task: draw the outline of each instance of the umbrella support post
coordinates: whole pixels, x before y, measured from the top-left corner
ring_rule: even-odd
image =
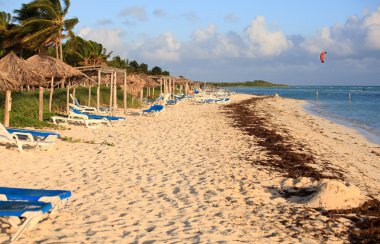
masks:
[[[10,114],[11,106],[11,92],[10,90],[6,90],[5,97],[5,103],[4,120],[4,125],[5,127],[9,127]]]
[[[43,95],[44,91],[43,87],[39,87],[39,121],[42,122],[43,120]]]

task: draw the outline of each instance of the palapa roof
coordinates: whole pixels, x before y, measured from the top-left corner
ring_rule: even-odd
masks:
[[[127,89],[129,93],[135,96],[138,96],[143,88],[144,88],[145,82],[142,78],[135,74],[129,74],[131,75],[127,75]]]
[[[144,87],[156,87],[160,86],[160,83],[158,82],[152,77],[145,74],[138,74],[139,77],[145,81]]]
[[[17,84],[14,82],[12,82],[12,79],[7,74],[0,71],[0,90],[2,91],[9,90],[13,90],[17,88]]]
[[[28,65],[25,60],[18,57],[12,52],[0,60],[0,70],[8,75],[17,86],[22,85],[43,85],[47,84],[43,76],[40,75],[33,66]]]
[[[175,77],[175,83],[181,85],[186,85],[186,83],[190,84],[194,83],[192,81],[184,77]]]
[[[84,74],[80,71],[67,64],[62,61],[46,55],[35,55],[26,60],[27,63],[34,66],[38,71],[41,74],[45,77],[51,77],[64,78],[73,77],[84,76]]]

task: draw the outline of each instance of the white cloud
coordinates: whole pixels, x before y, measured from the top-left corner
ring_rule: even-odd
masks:
[[[282,30],[269,28],[263,16],[255,17],[244,29],[222,33],[214,23],[199,29],[195,29],[187,40],[179,39],[173,32],[166,32],[156,36],[146,34],[142,36],[138,33],[130,33],[126,36],[122,29],[99,29],[83,28],[78,31],[80,36],[100,42],[109,50],[128,59],[132,59],[152,65],[157,65],[171,72],[175,75],[183,75],[193,79],[206,79],[212,81],[265,79],[274,82],[306,84],[306,81],[315,82],[310,84],[325,84],[329,81],[343,82],[355,80],[378,83],[380,60],[380,7],[376,11],[367,12],[361,16],[351,16],[347,18],[346,22],[324,27],[317,31],[314,35],[306,37],[300,35],[286,36]],[[328,50],[328,60],[323,66],[319,61],[319,54],[321,50]],[[323,82],[318,78],[323,73]],[[133,18],[125,18],[129,21],[133,21]],[[152,12],[158,17],[159,13]]]
[[[120,55],[124,55],[126,54],[125,49],[124,30],[122,29],[110,29],[104,28],[94,29],[87,27],[85,27],[78,30],[77,35],[81,37],[86,39],[95,41],[102,44],[107,50],[108,51],[112,51],[117,54]]]
[[[209,25],[207,28],[203,29],[199,29],[195,30],[192,34],[192,38],[195,42],[199,42],[206,41],[214,37],[215,37],[216,33],[216,26],[214,25]]]
[[[360,56],[361,52],[367,54],[371,51],[380,50],[380,5],[373,13],[368,12],[367,11],[363,17],[353,16],[348,17],[346,22],[343,24],[338,24],[331,27],[325,27],[321,30],[317,32],[314,36],[306,38],[304,42],[300,44],[300,47],[312,54],[316,54],[323,50],[328,50],[334,54],[341,57],[349,57],[353,55]]]
[[[145,40],[137,48],[130,52],[137,56],[141,56],[143,60],[151,61],[155,62],[160,61],[172,62],[176,62],[180,60],[180,55],[181,43],[176,39],[172,33],[168,32],[161,35],[154,39],[149,38]]]
[[[380,25],[373,25],[368,28],[365,40],[366,40],[366,45],[369,49],[376,50],[380,50]]]
[[[272,32],[268,30],[265,24],[265,20],[263,16],[258,16],[252,21],[250,25],[246,28],[245,33],[248,38],[248,52],[251,57],[254,57],[262,55],[265,56],[269,56],[278,55],[292,47],[292,42],[286,38],[283,32],[278,31]]]

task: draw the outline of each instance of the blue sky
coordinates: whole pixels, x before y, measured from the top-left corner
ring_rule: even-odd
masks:
[[[129,1],[115,0],[72,0],[69,16],[77,16],[80,22],[74,31],[80,36],[100,42],[116,55],[146,63],[151,67],[157,65],[175,75],[183,75],[193,80],[222,81],[243,81],[261,79],[280,83],[304,85],[380,85],[380,1],[372,0],[287,0],[241,0],[237,1],[217,0],[204,1],[152,0]],[[29,1],[15,0],[0,0],[0,9],[9,12]],[[318,57],[321,50],[328,51],[326,64],[321,64]]]

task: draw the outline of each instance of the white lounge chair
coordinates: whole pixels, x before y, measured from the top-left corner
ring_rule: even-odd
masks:
[[[112,127],[112,126],[108,120],[89,119],[86,115],[77,115],[75,116],[72,115],[68,116],[55,116],[51,117],[52,122],[55,124],[79,124],[84,125],[88,128],[94,129],[99,127],[103,124],[108,125],[106,126]]]
[[[93,114],[108,115],[110,110],[109,108],[99,108],[99,110],[95,107],[85,106],[81,105],[77,99],[71,94],[70,93],[71,100],[72,98],[73,103],[69,104],[71,106],[75,108],[84,113]]]
[[[4,125],[0,123],[0,142],[6,143],[9,144],[15,144],[18,148],[20,152],[23,151],[23,146],[25,145],[29,145],[39,149],[39,147],[47,149],[48,150],[53,146],[55,141],[57,137],[56,135],[50,135],[45,138],[41,141],[35,140],[31,133],[20,132],[16,132],[10,133],[8,131]]]

